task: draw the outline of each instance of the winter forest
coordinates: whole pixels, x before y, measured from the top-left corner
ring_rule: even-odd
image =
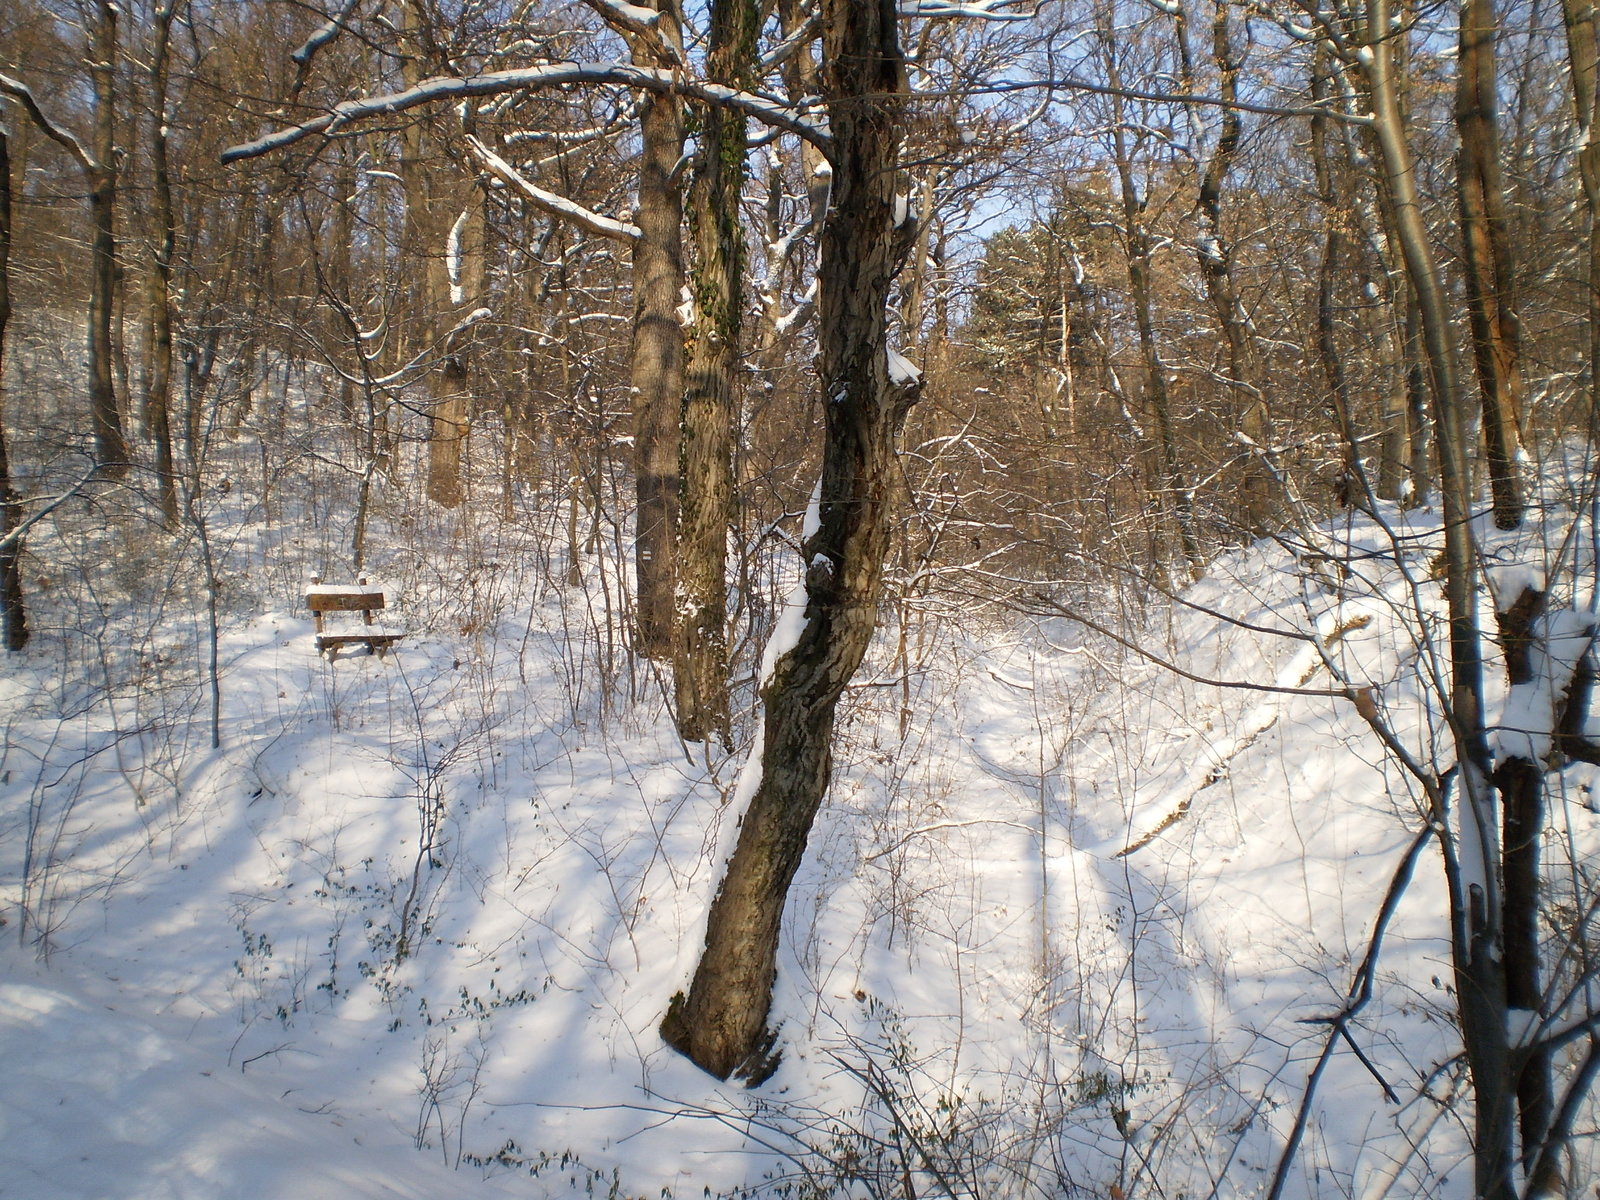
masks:
[[[1575,1200],[1600,1193],[1600,12],[1587,0],[10,0],[0,24],[0,1195],[54,1200],[602,1197],[606,1200]]]

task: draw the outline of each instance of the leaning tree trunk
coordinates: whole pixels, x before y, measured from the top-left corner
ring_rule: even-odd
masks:
[[[746,121],[743,115],[715,105],[704,108],[700,144],[690,196],[690,220],[697,255],[692,278],[696,314],[683,406],[674,680],[678,732],[686,740],[701,740],[717,735],[730,742],[726,597],[726,549],[733,508],[732,450],[741,337],[745,248],[739,206],[746,158]],[[760,21],[754,0],[715,0],[711,11],[706,68],[710,81],[738,88],[749,88]]]
[[[1514,300],[1513,266],[1500,157],[1495,55],[1497,24],[1492,0],[1464,0],[1461,9],[1455,118],[1460,138],[1457,166],[1457,192],[1463,239],[1463,265],[1475,362],[1482,400],[1482,423],[1496,524],[1501,530],[1519,527],[1526,505],[1520,473],[1520,328]]]
[[[647,658],[666,659],[672,655],[675,566],[679,488],[679,423],[683,398],[683,333],[678,312],[683,275],[682,226],[683,204],[675,174],[685,141],[681,103],[676,96],[653,93],[644,99],[640,122],[641,153],[637,221],[640,233],[633,250],[634,313],[631,372],[636,488],[636,651]],[[657,0],[658,29],[669,42],[676,38],[677,12],[675,0]]]
[[[114,388],[112,326],[117,268],[115,230],[116,182],[115,111],[114,83],[117,57],[116,4],[102,0],[93,34],[91,73],[94,99],[93,164],[87,171],[93,220],[91,294],[89,316],[88,364],[94,459],[105,475],[120,479],[127,471],[129,454]]]
[[[5,411],[3,387],[5,358],[5,335],[11,311],[9,284],[9,259],[12,226],[11,173],[8,137],[0,126],[0,539],[8,539],[21,523],[21,514],[11,476],[5,427]],[[29,636],[19,570],[20,536],[0,546],[0,638],[8,651],[22,650]]]
[[[1367,0],[1363,65],[1372,95],[1375,137],[1381,157],[1379,181],[1393,209],[1398,240],[1418,299],[1423,347],[1430,373],[1442,498],[1452,674],[1449,717],[1460,765],[1460,816],[1456,836],[1440,835],[1451,887],[1453,956],[1461,1027],[1475,1097],[1474,1195],[1484,1200],[1514,1200],[1513,1152],[1516,1109],[1513,1072],[1506,1025],[1507,1003],[1498,831],[1488,773],[1489,758],[1484,728],[1481,638],[1476,609],[1477,561],[1470,528],[1471,492],[1464,421],[1464,401],[1443,285],[1423,217],[1413,163],[1400,110],[1391,59],[1393,34],[1388,0]]]
[[[833,141],[833,201],[823,232],[819,290],[819,363],[826,437],[818,496],[802,547],[806,575],[792,602],[804,615],[792,644],[769,646],[772,671],[761,692],[765,708],[759,779],[708,919],[705,947],[687,996],[676,996],[661,1027],[665,1040],[718,1078],[737,1073],[755,1084],[775,1068],[768,1026],[781,912],[832,771],[831,747],[837,702],[868,648],[875,626],[890,535],[896,433],[916,395],[915,383],[902,373],[890,374],[886,334],[889,287],[911,239],[895,224],[895,171],[902,134],[905,82],[893,0],[824,0],[824,94]]]

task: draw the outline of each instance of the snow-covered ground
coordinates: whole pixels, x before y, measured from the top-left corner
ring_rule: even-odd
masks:
[[[783,1066],[757,1091],[714,1082],[661,1045],[655,1025],[692,970],[743,759],[676,740],[655,678],[606,637],[619,626],[615,568],[591,556],[580,587],[540,560],[535,522],[388,512],[374,527],[371,572],[408,635],[387,658],[318,658],[302,594],[313,570],[337,584],[337,522],[303,496],[303,524],[241,485],[211,501],[222,562],[219,746],[213,750],[203,591],[162,534],[135,546],[112,523],[34,546],[57,575],[38,595],[37,641],[0,673],[0,900],[0,1196],[247,1197],[700,1196],[759,1190],[906,1195],[901,1150],[921,1157],[914,1187],[953,1195],[1264,1195],[1329,1027],[1309,1021],[1343,1006],[1395,869],[1421,826],[1419,796],[1344,698],[1214,687],[1182,677],[1071,621],[982,616],[936,629],[911,660],[907,706],[890,635],[843,709],[836,779],[788,907],[777,993]],[[1419,586],[1396,579],[1396,543],[1368,522],[1322,528],[1328,549],[1365,548],[1351,569],[1268,542],[1226,554],[1176,603],[1117,617],[1113,592],[1076,601],[1145,649],[1197,676],[1320,692],[1333,683],[1314,643],[1265,631],[1317,632],[1335,664],[1372,683],[1396,728],[1423,746],[1431,713],[1410,603],[1436,608],[1434,516],[1418,513],[1399,544]],[[1429,846],[1385,939],[1373,1000],[1361,1013],[1328,1062],[1287,1196],[1467,1196],[1466,1134],[1445,1103],[1458,1089],[1442,873]],[[1488,551],[1534,563],[1562,537],[1561,514]],[[1594,816],[1575,801],[1553,821],[1570,845],[1592,845]]]

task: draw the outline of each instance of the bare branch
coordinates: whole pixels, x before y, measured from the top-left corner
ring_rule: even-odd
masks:
[[[346,125],[375,117],[390,116],[424,105],[576,83],[634,87],[662,94],[680,94],[710,104],[724,105],[807,140],[829,155],[833,142],[816,121],[796,113],[782,102],[729,87],[686,78],[679,71],[614,62],[610,63],[564,63],[495,72],[469,77],[437,77],[424,80],[404,91],[342,102],[325,114],[299,124],[280,129],[224,151],[220,159],[225,164],[256,157],[290,146],[318,133],[330,136]]]
[[[345,0],[337,14],[330,18],[321,26],[300,46],[290,54],[289,58],[303,70],[308,68],[315,54],[335,38],[360,0]]]
[[[9,96],[25,110],[35,125],[47,136],[68,150],[86,172],[94,172],[100,169],[98,161],[85,145],[71,132],[53,123],[45,114],[28,86],[0,72],[0,93]]]
[[[0,554],[19,544],[29,529],[58,508],[82,492],[87,485],[101,475],[101,468],[98,463],[61,494],[50,498],[40,497],[35,500],[46,500],[45,505],[0,539]]]
[[[1165,670],[1196,683],[1224,689],[1325,698],[1350,698],[1349,689],[1316,689],[1265,684],[1253,681],[1221,679],[1204,676],[1188,671],[1170,660],[1154,653],[1092,619],[1042,593],[1034,593],[1031,599],[1053,614],[1064,617],[1093,631]]]
[[[557,194],[539,188],[474,136],[468,135],[465,140],[470,153],[490,172],[543,212],[575,225],[595,235],[630,244],[642,236],[641,230],[635,225],[604,216]]]

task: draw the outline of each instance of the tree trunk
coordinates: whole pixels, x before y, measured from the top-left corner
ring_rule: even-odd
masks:
[[[1504,907],[1504,955],[1507,1008],[1546,1015],[1539,960],[1539,885],[1541,870],[1541,840],[1545,817],[1543,764],[1526,757],[1508,756],[1495,768],[1493,781],[1502,799]],[[1556,1112],[1550,1050],[1542,1048],[1529,1055],[1517,1078],[1521,1155],[1526,1171],[1541,1160],[1551,1176],[1542,1181],[1552,1195],[1556,1191],[1553,1170],[1558,1158],[1539,1155]],[[1536,637],[1534,626],[1545,610],[1546,593],[1528,587],[1496,617],[1510,686],[1534,682],[1535,676],[1530,654]]]
[[[482,197],[474,181],[462,179],[418,120],[401,131],[401,173],[406,199],[403,248],[422,261],[421,286],[413,295],[415,324],[422,344],[440,356],[439,368],[429,374],[430,397],[427,408],[427,496],[444,507],[457,507],[464,501],[461,464],[471,416],[470,330],[461,327],[463,319],[478,306],[481,296],[484,219]],[[410,88],[438,65],[434,60],[439,54],[426,5],[420,0],[406,0],[402,12],[406,45],[401,64],[403,82]]]
[[[1460,817],[1455,838],[1441,835],[1452,892],[1452,942],[1460,1020],[1475,1096],[1474,1194],[1482,1200],[1513,1200],[1514,1098],[1505,1020],[1507,1008],[1498,853],[1499,832],[1487,773],[1488,759],[1482,701],[1482,655],[1475,600],[1477,562],[1470,529],[1471,493],[1463,415],[1464,402],[1442,282],[1428,238],[1390,61],[1394,31],[1387,0],[1367,0],[1364,67],[1372,93],[1375,135],[1381,158],[1380,182],[1393,208],[1400,245],[1418,301],[1423,345],[1431,379],[1443,511],[1452,675],[1449,718],[1460,764]]]
[[[21,513],[11,475],[6,434],[4,394],[5,336],[11,310],[9,286],[9,260],[12,227],[11,168],[7,133],[0,127],[0,539],[9,536],[21,523]],[[8,651],[19,651],[26,645],[29,635],[19,569],[20,538],[0,548],[0,638]]]
[[[917,392],[914,382],[890,375],[886,334],[890,285],[911,238],[895,226],[895,172],[903,128],[904,73],[893,0],[824,0],[824,93],[834,145],[833,202],[823,230],[819,294],[819,351],[826,439],[816,506],[804,534],[805,578],[790,601],[804,621],[791,644],[780,640],[767,648],[772,671],[761,692],[765,707],[760,776],[708,919],[705,948],[687,997],[676,997],[661,1028],[665,1040],[718,1078],[736,1073],[758,1083],[776,1067],[768,1027],[781,912],[831,773],[831,746],[837,702],[868,648],[877,619],[895,483],[895,436]]]
[[[1597,64],[1600,60],[1600,26],[1592,0],[1563,0],[1563,13],[1568,49],[1569,75],[1572,81],[1578,139],[1576,156],[1588,226],[1587,266],[1588,298],[1588,337],[1591,422],[1600,419],[1600,144],[1595,139],[1597,107],[1600,103],[1600,88],[1597,84]]]
[[[1370,501],[1360,450],[1361,440],[1336,339],[1335,297],[1345,239],[1343,220],[1348,206],[1338,194],[1328,147],[1328,120],[1319,113],[1310,120],[1310,138],[1318,200],[1322,209],[1323,249],[1318,278],[1317,327],[1318,354],[1328,388],[1329,404],[1340,436],[1343,462],[1335,489],[1342,504]],[[1320,46],[1314,54],[1312,70],[1312,94],[1314,103],[1326,103],[1329,96],[1327,55]]]
[[[732,444],[737,403],[745,249],[739,205],[745,170],[746,118],[716,105],[703,109],[701,138],[690,195],[690,221],[696,249],[693,288],[696,317],[686,376],[681,445],[682,478],[676,590],[675,687],[678,732],[686,740],[703,740],[716,734],[731,743],[728,685],[726,550],[733,513]],[[706,68],[710,81],[739,88],[749,88],[760,22],[754,0],[715,0],[711,10]]]
[[[1457,165],[1457,192],[1463,239],[1463,264],[1473,348],[1482,401],[1482,420],[1496,524],[1501,530],[1519,527],[1526,506],[1520,472],[1520,332],[1514,297],[1514,277],[1500,157],[1495,52],[1497,25],[1493,0],[1464,0],[1461,9],[1455,118],[1460,137]]]
[[[431,200],[435,214],[445,219],[433,223],[442,243],[428,259],[430,309],[437,317],[437,335],[443,360],[440,370],[432,377],[433,397],[429,412],[428,467],[427,495],[446,508],[460,505],[465,499],[462,465],[473,409],[472,363],[473,332],[465,320],[479,307],[483,295],[485,219],[483,194],[475,181],[434,179]],[[454,171],[444,164],[442,171]]]
[[[1183,476],[1171,408],[1166,366],[1161,357],[1154,330],[1151,273],[1152,240],[1144,218],[1145,203],[1134,175],[1132,154],[1128,148],[1123,99],[1113,93],[1113,151],[1124,221],[1122,240],[1129,280],[1130,299],[1133,306],[1146,377],[1145,393],[1156,424],[1163,488],[1175,514],[1182,553],[1192,574],[1198,571],[1203,562],[1194,522],[1192,492]],[[1123,87],[1113,36],[1107,31],[1105,54],[1108,80],[1114,90]]]
[[[1408,471],[1412,484],[1411,502],[1413,507],[1423,504],[1429,491],[1431,438],[1430,401],[1424,355],[1422,351],[1421,314],[1415,290],[1407,275],[1404,302],[1403,354],[1405,369],[1406,414],[1408,438],[1410,447]]]
[[[176,239],[168,153],[167,110],[169,35],[175,0],[167,0],[155,9],[151,68],[152,94],[152,125],[153,219],[157,239],[153,255],[155,271],[151,281],[151,367],[145,408],[155,450],[162,514],[169,528],[176,527],[180,517],[170,418],[173,353],[172,291],[173,263]]]
[[[678,311],[683,277],[682,199],[675,174],[685,138],[680,100],[672,95],[652,94],[644,100],[640,121],[641,152],[637,221],[641,233],[633,249],[634,312],[631,375],[635,446],[636,502],[636,652],[655,660],[672,656],[674,615],[675,545],[678,524],[679,428],[683,399],[683,335]],[[675,42],[678,18],[675,0],[656,0],[661,34]]]
[[[116,4],[102,0],[93,32],[91,73],[94,99],[93,164],[88,171],[93,227],[91,293],[89,315],[88,361],[94,460],[108,478],[121,478],[127,473],[129,454],[114,388],[112,326],[117,271],[115,229],[116,183],[115,110],[114,85],[117,53]]]
[[[1242,57],[1234,51],[1230,14],[1232,0],[1216,0],[1212,31],[1212,59],[1218,74],[1220,98],[1225,102],[1217,142],[1204,167],[1198,194],[1200,233],[1196,249],[1198,265],[1227,349],[1231,386],[1240,397],[1240,429],[1255,442],[1263,445],[1270,436],[1270,418],[1263,395],[1255,383],[1257,357],[1252,332],[1238,296],[1232,272],[1232,255],[1222,227],[1222,190],[1237,154],[1242,133],[1242,119],[1239,109],[1227,106],[1236,100]],[[1241,517],[1246,528],[1257,537],[1268,532],[1273,475],[1261,458],[1252,454],[1245,460],[1241,490]]]

